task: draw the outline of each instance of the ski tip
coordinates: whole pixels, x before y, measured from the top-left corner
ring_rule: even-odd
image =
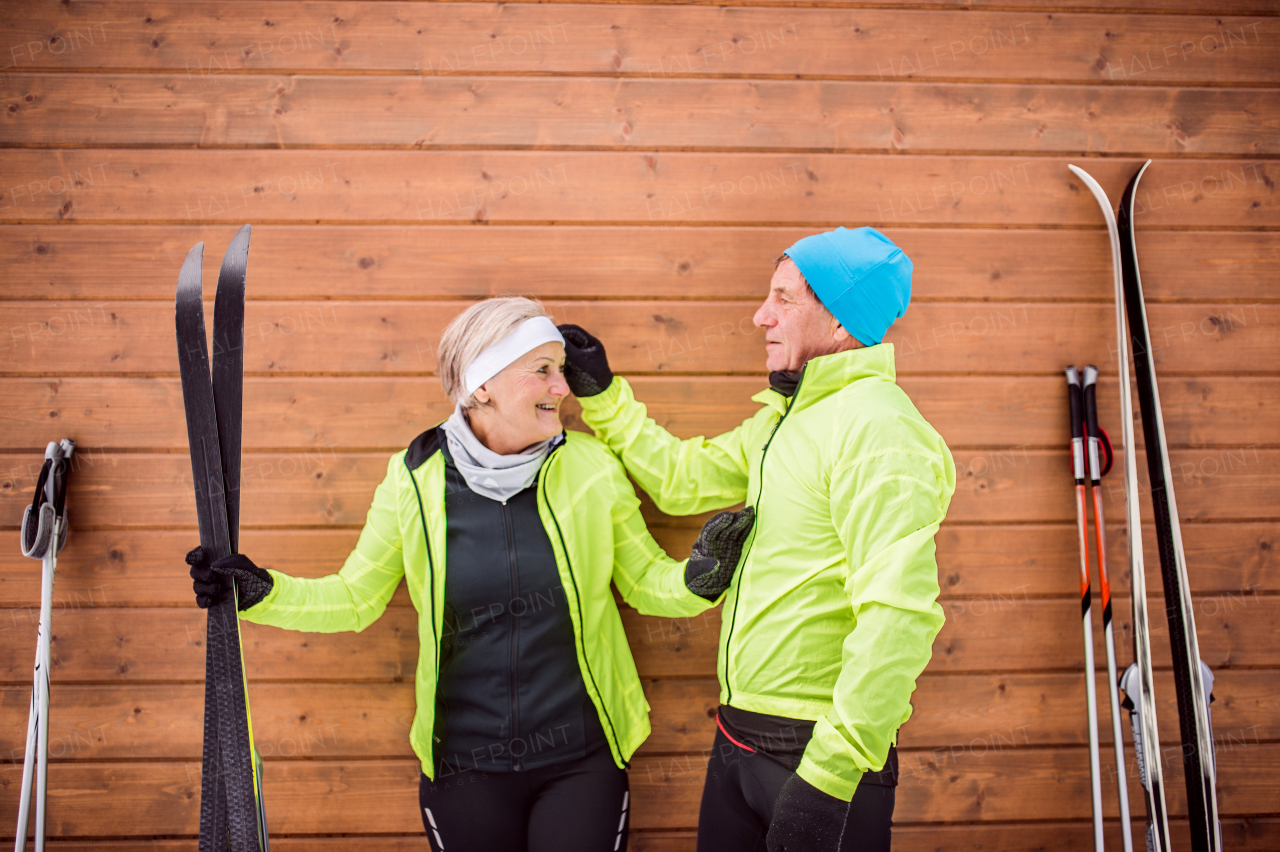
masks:
[[[1099,183],[1088,173],[1075,165],[1069,164],[1068,168],[1083,181],[1103,211],[1104,218],[1107,222],[1109,229],[1112,224],[1114,215],[1108,196]]]
[[[1146,170],[1151,164],[1153,160],[1147,160],[1143,164],[1134,174],[1126,187],[1122,202],[1122,207],[1131,207],[1135,196],[1138,183]]]
[[[247,224],[239,229],[228,246],[222,262],[219,279],[219,287],[225,286],[238,279],[238,283],[242,283],[247,269],[247,258],[251,234],[251,226]]]
[[[179,275],[178,286],[180,290],[185,286],[192,286],[199,287],[201,283],[204,242],[199,242],[192,247],[185,259]]]
[[[230,252],[231,247],[245,247],[246,249],[251,237],[251,225],[247,223],[238,230],[230,244],[228,251]]]

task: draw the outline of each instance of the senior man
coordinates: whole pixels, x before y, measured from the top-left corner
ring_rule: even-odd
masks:
[[[763,407],[738,427],[714,438],[677,439],[651,419],[625,379],[612,376],[602,343],[578,326],[560,326],[566,340],[568,384],[582,402],[583,418],[663,512],[680,516],[745,504],[755,507],[755,530],[724,601],[717,671],[721,689],[716,733],[701,801],[698,852],[821,852],[888,849],[895,796],[897,731],[911,714],[910,698],[942,623],[934,540],[955,488],[954,464],[946,444],[895,383],[894,351],[883,335],[909,304],[912,261],[877,230],[866,227],[821,233],[798,241],[777,260],[768,296],[753,318],[764,334],[770,387],[751,398]]]

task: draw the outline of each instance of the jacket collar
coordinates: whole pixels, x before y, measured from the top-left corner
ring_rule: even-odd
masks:
[[[410,472],[414,471],[439,450],[443,447],[446,441],[444,430],[438,425],[425,431],[416,437],[410,444],[406,452],[405,459],[406,466]]]
[[[425,431],[416,437],[408,446],[405,457],[405,464],[410,472],[415,471],[433,455],[445,447],[447,438],[441,423]],[[560,436],[561,440],[555,443],[552,447],[548,457],[567,442],[567,430],[562,430]]]
[[[793,407],[807,407],[861,379],[880,378],[892,382],[896,382],[896,374],[893,344],[882,343],[874,346],[845,351],[812,359],[804,365],[798,389],[791,399]],[[788,397],[770,387],[752,397],[753,401],[766,405],[782,413],[788,409]]]

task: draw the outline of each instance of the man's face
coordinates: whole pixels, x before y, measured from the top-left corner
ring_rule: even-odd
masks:
[[[765,330],[767,365],[769,371],[798,371],[812,358],[850,348],[851,337],[843,330],[826,309],[810,292],[796,264],[789,258],[785,258],[778,264],[770,284],[770,293],[753,318],[753,323]]]

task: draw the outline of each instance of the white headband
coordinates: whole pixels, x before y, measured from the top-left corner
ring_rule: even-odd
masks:
[[[550,318],[544,317],[534,317],[525,321],[506,337],[481,352],[466,370],[464,378],[464,388],[468,396],[491,378],[496,375],[522,355],[541,345],[551,342],[564,343],[564,339]]]

